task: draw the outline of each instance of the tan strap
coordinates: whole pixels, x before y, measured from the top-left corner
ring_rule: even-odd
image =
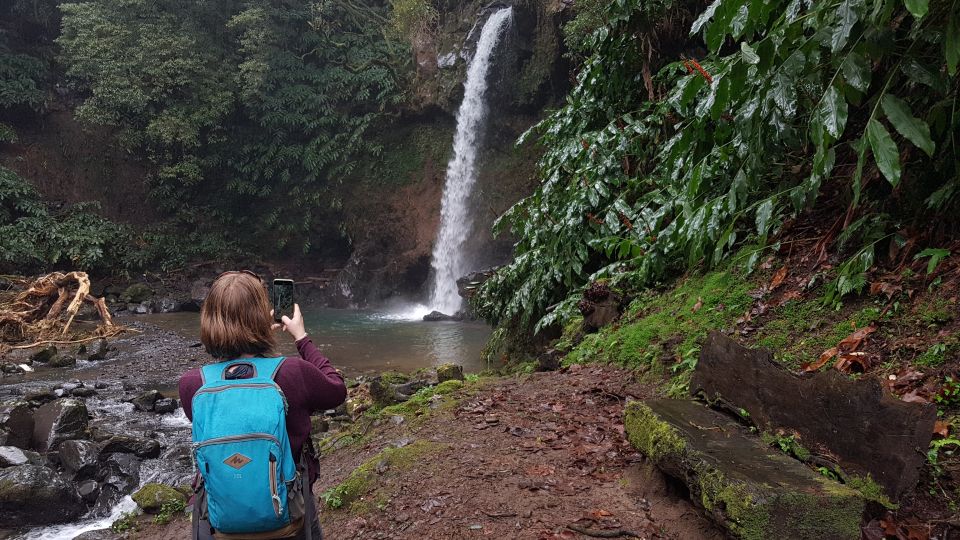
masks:
[[[298,518],[286,526],[275,530],[256,533],[229,533],[215,532],[213,537],[219,540],[269,540],[291,538],[295,537],[300,531],[303,526],[303,518]]]

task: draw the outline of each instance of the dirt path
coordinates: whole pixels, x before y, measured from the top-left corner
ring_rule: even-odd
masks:
[[[351,470],[388,445],[430,442],[432,450],[406,467],[378,466],[377,480],[365,497],[371,504],[322,513],[326,538],[405,538],[442,539],[480,537],[545,539],[550,538],[588,538],[567,527],[596,532],[631,532],[641,538],[723,538],[688,503],[672,491],[656,473],[649,472],[623,435],[622,416],[625,399],[646,397],[650,389],[632,382],[632,374],[618,369],[575,367],[563,373],[540,373],[519,379],[502,379],[489,382],[471,396],[462,397],[455,407],[430,414],[426,419],[384,419],[390,427],[377,433],[360,451],[341,450],[323,459],[321,468],[327,473],[316,485],[319,493],[343,480]]]
[[[337,510],[322,509],[324,539],[458,539],[462,538],[569,539],[600,537],[620,531],[618,538],[668,538],[688,540],[724,538],[676,489],[648,467],[625,439],[621,424],[625,400],[649,397],[650,388],[633,382],[632,373],[614,368],[576,366],[565,371],[481,382],[442,398],[423,416],[382,416],[360,441],[330,453],[321,459],[321,478],[315,486],[317,496],[347,479],[363,463],[372,474],[360,491],[361,497]],[[139,539],[159,540],[189,537],[188,524],[181,519],[164,527],[151,526],[135,536]],[[405,460],[382,456],[403,454],[402,449],[420,448]]]

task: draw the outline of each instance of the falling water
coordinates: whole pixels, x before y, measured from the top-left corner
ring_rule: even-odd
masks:
[[[460,309],[461,301],[457,291],[456,280],[468,271],[463,260],[463,246],[470,231],[472,222],[468,206],[468,200],[476,179],[476,160],[480,136],[487,110],[484,94],[487,88],[487,75],[493,51],[512,16],[512,8],[504,8],[492,14],[483,27],[474,56],[469,65],[465,87],[465,95],[457,115],[457,128],[454,140],[454,154],[447,167],[445,188],[443,193],[440,230],[432,255],[432,268],[435,273],[430,307],[443,313],[452,314]]]

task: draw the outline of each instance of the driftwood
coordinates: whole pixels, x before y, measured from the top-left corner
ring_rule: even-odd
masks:
[[[123,327],[115,326],[104,299],[90,295],[90,280],[85,272],[54,272],[31,281],[7,278],[8,282],[23,289],[19,292],[9,292],[0,298],[0,344],[19,344],[23,342],[33,342],[28,345],[19,345],[15,348],[25,348],[56,341],[84,341],[96,338],[113,336],[123,331]],[[101,323],[92,336],[73,336],[74,340],[66,339],[77,314],[84,302],[93,305],[98,313]]]

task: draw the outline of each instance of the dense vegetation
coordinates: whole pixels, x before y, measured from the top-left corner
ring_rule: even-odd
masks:
[[[627,2],[591,5],[567,29],[567,40],[579,53],[589,52],[565,105],[529,132],[547,149],[540,163],[542,186],[503,215],[497,227],[519,236],[515,260],[487,282],[474,302],[479,312],[490,321],[533,329],[569,319],[583,285],[605,277],[626,288],[643,288],[689,267],[711,267],[734,256],[750,270],[766,250],[775,249],[784,221],[822,205],[836,205],[838,219],[820,242],[842,256],[824,292],[830,303],[864,287],[866,273],[884,252],[896,257],[945,256],[944,250],[919,248],[938,242],[938,235],[953,226],[960,180],[960,123],[957,68],[960,61],[960,5],[954,0],[715,1],[705,8],[693,1]],[[691,58],[706,47],[702,61]]]

